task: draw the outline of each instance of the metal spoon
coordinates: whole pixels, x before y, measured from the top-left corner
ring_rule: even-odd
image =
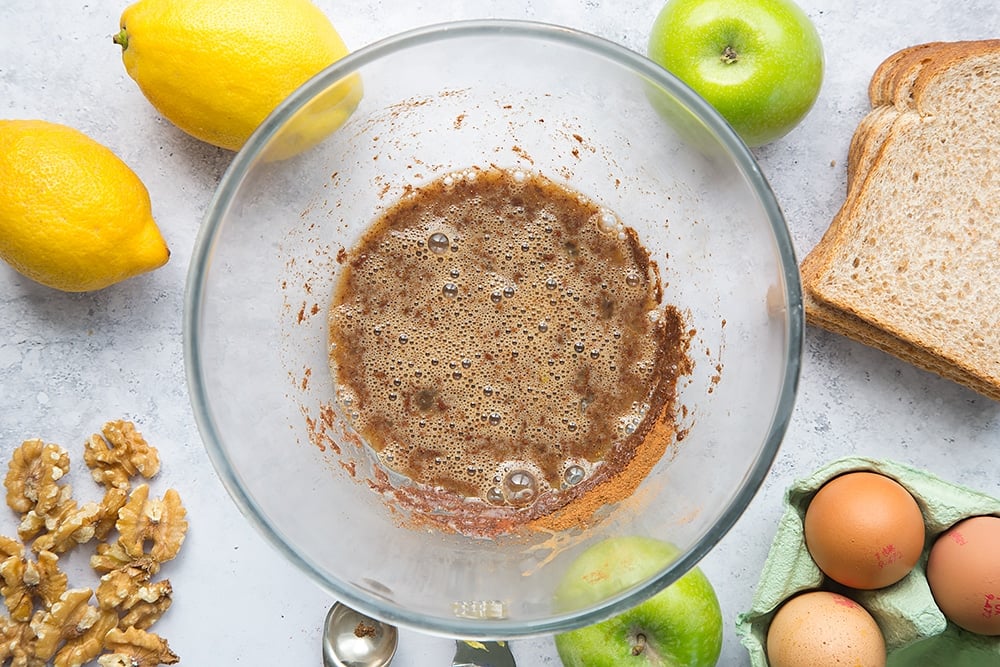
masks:
[[[398,635],[396,627],[371,618],[338,602],[329,609],[324,625],[322,641],[323,649],[323,663],[325,667],[388,667],[397,649]]]

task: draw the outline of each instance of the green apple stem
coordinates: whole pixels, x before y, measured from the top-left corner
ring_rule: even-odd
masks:
[[[632,647],[631,652],[633,656],[638,656],[642,654],[646,648],[647,644],[647,640],[645,634],[640,633],[635,636],[635,642]]]
[[[731,45],[727,45],[723,50],[720,59],[726,64],[731,64],[736,62],[739,58],[739,56],[735,49]]]

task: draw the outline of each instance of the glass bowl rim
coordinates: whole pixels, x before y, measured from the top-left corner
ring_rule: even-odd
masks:
[[[792,241],[784,216],[772,190],[749,148],[716,110],[685,83],[655,62],[619,43],[574,28],[549,23],[510,19],[476,19],[443,22],[410,29],[374,42],[349,53],[304,83],[272,111],[236,154],[220,180],[197,235],[188,270],[184,299],[183,334],[184,363],[193,414],[205,448],[222,484],[240,511],[277,551],[341,601],[383,621],[442,636],[475,639],[509,639],[560,633],[596,623],[628,610],[670,585],[701,561],[740,518],[766,478],[786,432],[794,406],[800,372],[804,334],[804,318],[800,277]],[[598,604],[571,613],[555,614],[544,620],[433,618],[409,611],[384,599],[356,592],[299,553],[272,524],[240,482],[213,416],[203,377],[202,359],[198,344],[207,271],[223,221],[238,189],[269,141],[289,118],[329,85],[387,55],[430,43],[477,36],[526,38],[568,46],[610,60],[664,88],[693,111],[713,131],[761,201],[771,227],[781,267],[787,305],[787,352],[780,390],[767,436],[752,467],[746,471],[743,484],[709,530],[691,547],[656,576]]]

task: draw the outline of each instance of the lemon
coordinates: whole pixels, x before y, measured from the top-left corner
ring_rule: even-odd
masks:
[[[25,276],[52,288],[73,292],[96,290],[164,265],[170,253],[153,218],[148,192],[138,176],[109,149],[71,127],[39,120],[0,120],[0,257]]]
[[[325,15],[308,0],[140,0],[125,9],[120,20],[121,31],[113,38],[122,48],[123,65],[152,105],[168,120],[187,133],[203,141],[230,150],[238,150],[271,111],[301,84],[348,53],[346,45]],[[293,127],[280,138],[285,144],[274,157],[285,157],[310,147],[341,125],[361,98],[361,83],[356,74],[336,84],[294,119]]]

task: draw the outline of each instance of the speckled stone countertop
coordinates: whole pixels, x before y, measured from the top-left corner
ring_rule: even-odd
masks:
[[[176,592],[173,607],[156,626],[187,665],[319,665],[320,626],[332,599],[286,561],[243,518],[220,484],[203,448],[189,402],[183,366],[181,319],[184,283],[195,237],[215,187],[233,155],[189,138],[158,116],[123,70],[119,48],[110,41],[126,3],[53,0],[9,0],[0,5],[0,118],[41,118],[73,125],[111,148],[138,172],[150,191],[156,217],[174,253],[167,267],[96,293],[74,295],[52,292],[0,265],[0,453],[4,457],[26,437],[39,437],[80,453],[83,440],[111,418],[131,418],[161,453],[164,466],[155,485],[181,488],[193,525],[181,556],[168,570]],[[782,497],[787,485],[834,459],[851,454],[895,459],[998,497],[997,450],[1000,445],[1000,404],[879,352],[811,327],[807,330],[799,396],[788,433],[767,480],[740,521],[701,564],[717,589],[727,621],[721,666],[750,664],[734,632],[735,615],[748,607],[782,509]],[[853,129],[867,110],[866,86],[875,67],[894,50],[924,41],[1000,37],[1000,15],[993,0],[929,0],[916,4],[899,0],[801,0],[824,41],[828,70],[819,100],[807,119],[785,139],[754,151],[783,208],[800,258],[819,238],[844,198],[846,151]],[[523,18],[566,25],[604,36],[642,52],[660,2],[573,0],[394,1],[364,0],[354,3],[317,0],[352,49],[406,29],[456,18]],[[402,630],[396,662],[400,667],[450,664],[453,642]],[[512,642],[519,665],[559,665],[551,637]],[[0,533],[13,530],[11,513],[0,512]]]

